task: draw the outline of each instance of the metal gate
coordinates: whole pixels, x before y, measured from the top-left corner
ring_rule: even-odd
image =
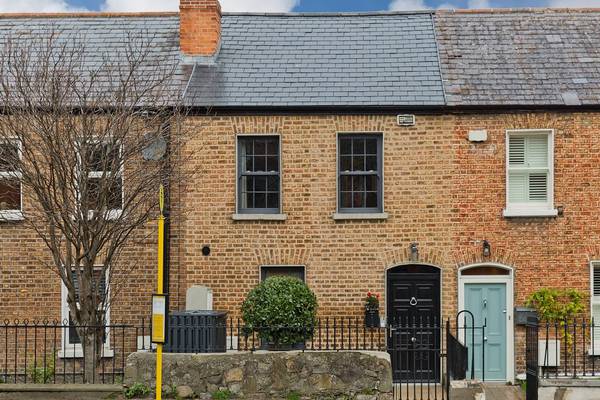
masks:
[[[526,400],[537,400],[538,398],[539,373],[538,358],[538,320],[537,316],[530,316],[527,318],[526,331]]]

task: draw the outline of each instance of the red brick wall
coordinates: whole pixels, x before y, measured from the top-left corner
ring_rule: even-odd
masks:
[[[218,47],[221,34],[221,8],[218,0],[180,0],[180,47],[182,52],[187,55],[194,56],[209,56],[214,54]]]

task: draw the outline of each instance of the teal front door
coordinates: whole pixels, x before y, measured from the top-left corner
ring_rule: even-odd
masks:
[[[469,353],[469,370],[466,376],[470,377],[471,359],[471,352],[474,352],[475,377],[479,379],[492,380],[506,380],[507,340],[506,333],[507,329],[506,288],[506,283],[465,283],[464,289],[464,309],[468,310],[473,313],[475,322],[475,342],[473,347],[471,341],[471,331],[467,329],[466,342]],[[485,321],[487,327],[483,330],[478,328],[483,326]],[[467,327],[472,325],[467,317]]]

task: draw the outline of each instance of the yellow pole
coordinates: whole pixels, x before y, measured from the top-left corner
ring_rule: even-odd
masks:
[[[164,235],[164,224],[165,220],[163,212],[164,210],[164,188],[161,184],[159,192],[159,203],[160,213],[158,221],[158,269],[157,294],[163,294],[163,273]],[[156,369],[156,400],[161,400],[162,396],[162,355],[163,345],[159,343],[157,346]]]

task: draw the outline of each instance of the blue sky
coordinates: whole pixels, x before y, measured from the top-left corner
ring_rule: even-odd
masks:
[[[314,12],[355,11],[369,11],[388,10],[392,0],[302,0],[293,9],[293,11],[304,12]],[[548,2],[543,0],[500,0],[489,2],[491,7],[536,7],[543,6]],[[468,4],[467,0],[457,0],[453,1],[437,0],[424,0],[425,5],[432,8],[436,8],[443,4],[450,4],[454,5],[458,8],[468,8]],[[68,2],[75,6],[84,7],[91,10],[99,10],[103,1],[101,0],[73,0]],[[125,2],[128,0],[121,0]]]
[[[406,10],[445,8],[477,8],[536,7],[600,7],[600,0],[430,0],[220,0],[224,11],[286,12],[290,11],[307,12]],[[0,0],[0,12],[48,12],[81,11],[110,11],[114,12],[131,11],[177,11],[179,0]]]

